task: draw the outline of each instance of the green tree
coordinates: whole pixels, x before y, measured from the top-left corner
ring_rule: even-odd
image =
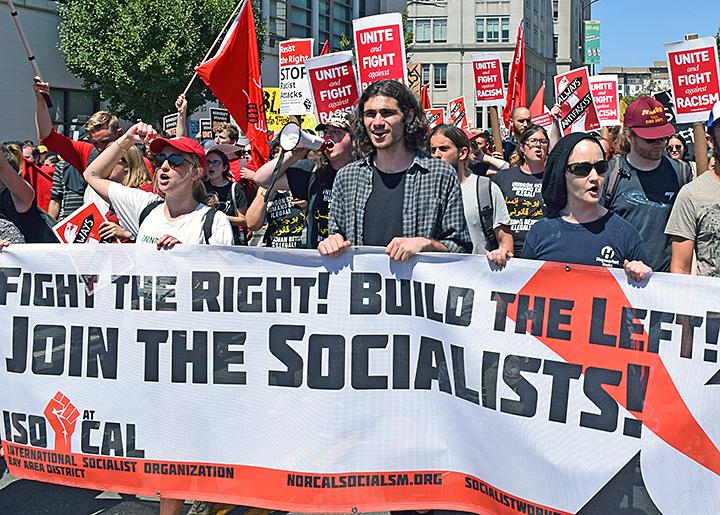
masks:
[[[164,114],[173,111],[175,98],[182,92],[212,43],[237,4],[235,0],[69,0],[59,7],[60,24],[59,31],[61,52],[70,71],[83,79],[85,88],[109,104],[111,111],[129,120],[140,118],[146,121],[157,123]],[[189,106],[197,106],[212,98],[212,94],[200,80],[196,80],[188,94]],[[267,31],[258,0],[253,6],[259,48],[262,49]]]

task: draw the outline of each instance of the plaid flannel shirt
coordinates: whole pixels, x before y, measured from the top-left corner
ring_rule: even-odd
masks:
[[[464,214],[460,186],[456,171],[441,159],[430,158],[421,154],[417,153],[406,175],[403,199],[403,237],[426,237],[443,243],[450,252],[467,253],[472,252],[472,245]],[[333,196],[330,208],[329,234],[339,233],[353,245],[363,245],[364,237],[364,214],[371,191],[374,166],[373,153],[365,158],[349,164],[338,172],[333,187]]]

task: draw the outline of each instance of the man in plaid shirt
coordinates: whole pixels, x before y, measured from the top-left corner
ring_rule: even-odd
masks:
[[[320,254],[334,256],[352,245],[383,246],[390,257],[400,261],[406,261],[419,252],[471,252],[472,246],[464,215],[460,187],[455,170],[442,160],[427,157],[424,151],[428,125],[425,115],[411,91],[401,83],[393,80],[384,80],[370,85],[359,99],[355,110],[354,129],[355,143],[367,157],[346,166],[338,172],[334,182],[329,224],[330,236],[319,244]]]

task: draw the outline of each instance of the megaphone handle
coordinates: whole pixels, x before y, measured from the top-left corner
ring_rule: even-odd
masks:
[[[269,186],[264,196],[264,201],[266,205],[269,200],[270,195],[277,180],[278,176],[283,164],[285,152],[281,147],[280,154],[277,159],[277,162],[273,170],[270,180]]]

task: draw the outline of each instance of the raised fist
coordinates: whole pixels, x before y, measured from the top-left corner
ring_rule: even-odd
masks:
[[[75,429],[76,421],[79,417],[79,413],[77,409],[65,395],[58,391],[45,407],[44,414],[51,426],[55,434],[55,452],[71,453],[71,438]]]

